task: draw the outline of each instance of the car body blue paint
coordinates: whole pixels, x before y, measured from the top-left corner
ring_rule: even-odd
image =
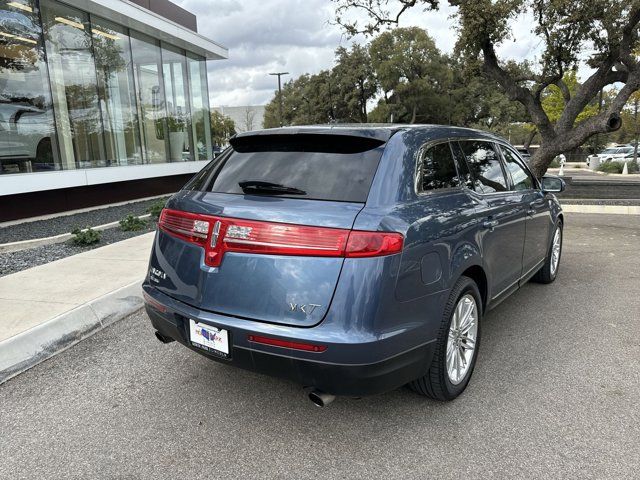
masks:
[[[353,366],[377,364],[435,341],[450,290],[465,270],[471,267],[482,267],[487,280],[488,303],[517,288],[526,274],[544,259],[561,209],[555,197],[538,189],[483,195],[462,187],[421,194],[415,189],[417,157],[421,147],[435,141],[470,139],[507,143],[494,135],[474,130],[439,126],[359,127],[307,127],[261,131],[256,134],[311,132],[329,136],[334,133],[368,136],[387,140],[366,203],[331,202],[269,196],[224,194],[184,190],[169,199],[168,208],[204,214],[276,222],[360,230],[400,232],[405,238],[403,253],[384,257],[343,259],[227,253],[219,269],[204,265],[203,249],[158,231],[149,265],[166,273],[166,280],[148,277],[143,286],[148,295],[167,307],[167,312],[148,310],[156,329],[189,345],[182,322],[191,317],[229,330],[237,352],[251,352],[328,365]],[[323,353],[290,350],[248,342],[247,336],[252,334],[326,345]],[[321,305],[309,315],[290,309],[291,303]],[[324,384],[318,379],[319,385],[339,393],[358,393],[358,389]],[[491,231],[482,226],[487,217],[500,223]],[[392,380],[372,392],[397,387]],[[301,381],[316,382],[314,373],[303,375]],[[526,212],[532,202],[537,202],[533,215]],[[431,358],[425,358],[421,367],[426,372]],[[261,371],[257,360],[249,368]],[[408,379],[397,375],[397,383]]]

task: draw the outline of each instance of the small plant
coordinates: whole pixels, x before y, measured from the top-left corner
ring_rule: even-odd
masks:
[[[144,220],[132,215],[128,215],[119,222],[120,226],[123,231],[137,231],[146,228],[147,222]]]
[[[168,130],[171,132],[184,132],[185,122],[182,118],[174,116],[170,116],[168,117],[167,118],[167,122]]]
[[[165,205],[165,199],[161,199],[152,204],[147,210],[147,211],[151,216],[153,218],[157,220],[159,217],[161,212]]]
[[[560,164],[558,160],[554,158],[551,163],[550,162],[549,168],[559,168],[560,166]]]
[[[88,227],[82,231],[79,227],[75,229],[71,232],[74,236],[72,240],[75,245],[79,245],[84,246],[91,245],[99,242],[101,238],[101,233]]]
[[[605,162],[600,165],[597,169],[599,171],[606,173],[615,173],[619,174],[622,173],[623,165],[622,163],[618,162]]]

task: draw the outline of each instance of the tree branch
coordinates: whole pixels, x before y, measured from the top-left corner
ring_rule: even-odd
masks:
[[[568,87],[562,78],[559,78],[555,83],[555,84],[560,90],[562,94],[565,105],[570,102],[571,98],[571,93]]]
[[[542,107],[539,97],[537,98],[532,94],[530,90],[517,84],[510,75],[499,65],[493,45],[489,39],[485,39],[482,45],[485,72],[503,88],[510,99],[517,101],[524,105],[543,138],[547,140],[552,140],[556,136],[555,131],[548,117]]]
[[[344,28],[349,35],[365,34],[369,35],[379,31],[381,28],[392,25],[398,25],[400,17],[409,9],[413,7],[419,2],[428,4],[428,8],[434,9],[438,7],[438,0],[396,0],[401,6],[394,16],[383,8],[389,3],[389,0],[333,0],[339,5],[336,9],[336,23]],[[351,9],[364,11],[371,21],[362,28],[358,28],[357,20],[352,22],[347,21],[343,19],[342,14]]]
[[[633,57],[631,52],[636,36],[636,31],[640,18],[640,6],[636,6],[631,10],[627,22],[623,28],[620,42],[616,45],[616,39],[610,39],[608,55],[603,59],[598,69],[578,88],[570,102],[566,105],[565,110],[555,126],[558,132],[567,132],[571,130],[578,116],[596,94],[600,90],[606,86],[617,81],[628,81],[630,71],[638,70],[638,63]],[[613,70],[618,60],[622,61],[627,70]]]

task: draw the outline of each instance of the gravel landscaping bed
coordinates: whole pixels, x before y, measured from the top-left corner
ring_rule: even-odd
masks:
[[[64,215],[53,218],[22,223],[0,228],[0,244],[18,241],[48,237],[60,234],[68,233],[77,228],[93,227],[121,220],[129,214],[139,216],[147,213],[147,209],[161,199],[144,200],[123,205],[109,207],[68,215]]]
[[[123,231],[118,227],[108,229],[101,232],[101,239],[98,243],[88,246],[81,246],[75,245],[70,241],[62,243],[41,246],[21,251],[0,254],[0,277],[36,266],[51,262],[63,258],[139,235],[156,230],[156,222],[149,221],[149,225],[146,229],[137,231]]]

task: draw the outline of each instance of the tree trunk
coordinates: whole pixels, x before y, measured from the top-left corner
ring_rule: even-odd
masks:
[[[533,139],[537,133],[538,133],[536,128],[534,128],[529,134],[525,140],[524,144],[524,148],[528,150]]]
[[[412,115],[411,119],[409,123],[412,124],[413,124],[416,122],[417,112],[417,107],[415,104],[413,107]]]
[[[638,155],[638,144],[639,136],[638,113],[640,100],[636,97],[634,100],[634,141],[635,139],[634,146],[634,150],[633,159],[634,163],[637,163]]]
[[[547,170],[548,166],[558,154],[554,149],[545,146],[541,146],[531,157],[530,166],[535,176],[539,179],[543,177]]]

